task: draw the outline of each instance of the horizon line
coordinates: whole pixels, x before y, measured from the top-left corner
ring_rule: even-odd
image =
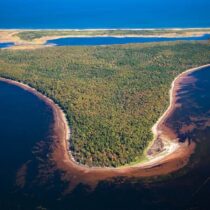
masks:
[[[39,30],[47,31],[51,30],[64,31],[64,30],[69,31],[96,31],[101,30],[103,31],[110,30],[114,31],[119,30],[129,30],[133,31],[154,30],[197,30],[206,29],[210,29],[210,25],[209,27],[166,27],[148,28],[0,28],[0,30],[7,30],[7,31],[11,30],[15,30],[30,31],[28,30],[37,31],[41,31]]]

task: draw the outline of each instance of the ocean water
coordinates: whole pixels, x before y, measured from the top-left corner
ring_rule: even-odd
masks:
[[[100,0],[102,1],[94,0],[33,0],[0,0],[0,28],[79,28],[151,28],[174,27],[210,27],[210,0],[174,0],[172,1],[164,0]]]
[[[61,38],[52,40],[48,40],[46,44],[51,44],[57,46],[88,46],[105,45],[122,44],[141,43],[161,42],[176,41],[182,40],[189,41],[193,41],[206,40],[210,39],[210,34],[208,34],[198,37],[184,37],[174,38],[170,38],[162,37],[164,38],[156,37],[125,37],[121,38],[113,37],[81,37],[65,38]]]

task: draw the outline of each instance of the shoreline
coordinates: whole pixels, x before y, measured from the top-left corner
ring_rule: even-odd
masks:
[[[69,149],[70,139],[70,129],[65,114],[61,108],[51,99],[39,92],[34,88],[20,82],[9,79],[1,78],[0,76],[0,81],[13,85],[15,85],[35,95],[45,102],[51,109],[52,107],[54,121],[53,126],[53,148],[49,159],[55,163],[57,169],[63,171],[63,175],[62,179],[70,183],[68,191],[70,191],[76,187],[80,183],[87,184],[92,187],[95,187],[99,181],[106,179],[110,179],[117,176],[130,177],[150,177],[169,174],[183,167],[188,163],[189,159],[195,148],[195,144],[188,145],[185,143],[179,143],[172,139],[165,139],[165,136],[161,136],[165,142],[164,142],[168,149],[164,152],[154,156],[148,161],[143,163],[141,162],[133,165],[123,166],[115,168],[111,167],[90,167],[76,163]],[[210,63],[199,67],[188,69],[177,76],[173,81],[169,92],[170,102],[169,106],[165,112],[164,112],[153,126],[152,131],[154,135],[153,143],[157,140],[158,136],[162,135],[161,126],[166,118],[167,118],[174,109],[176,102],[176,93],[179,89],[180,81],[191,72],[210,66]]]
[[[189,73],[200,70],[203,68],[208,67],[210,66],[210,64],[205,64],[207,65],[202,65],[202,66],[189,69],[181,73],[177,76],[176,76],[171,84],[171,87],[169,91],[169,105],[167,109],[161,116],[153,126],[152,129],[151,129],[154,135],[153,144],[154,142],[154,141],[158,136],[159,135],[158,128],[159,124],[160,124],[165,120],[172,110],[174,105],[176,96],[175,95],[174,91],[176,88],[176,82],[183,76]]]
[[[111,28],[7,28],[0,28],[0,31],[18,31],[16,30],[23,31],[41,31],[39,30],[47,31],[51,30],[58,31],[93,31],[103,30],[101,31],[112,30],[114,31],[119,30],[141,30],[139,31],[144,30],[195,30],[210,29],[209,25],[208,27],[168,27],[146,28]]]
[[[160,28],[154,29],[156,28],[152,28],[144,29],[139,28],[135,29],[0,29],[0,43],[11,42],[15,45],[4,49],[21,50],[29,49],[29,50],[42,48],[55,46],[48,44],[46,42],[54,39],[67,38],[95,38],[99,37],[104,38],[102,37],[125,38],[188,38],[201,37],[207,34],[210,34],[210,28]],[[38,32],[45,31],[64,32],[82,32],[102,32],[102,34],[83,34],[67,34],[55,35],[51,34],[47,35],[44,35],[39,38],[35,38],[31,40],[24,40],[17,36],[18,33],[25,32]],[[151,31],[151,32],[155,31],[154,34],[133,34],[132,35],[132,31]],[[131,32],[130,34],[109,34],[110,31],[126,31]],[[178,34],[181,30],[184,34]],[[162,35],[158,33],[162,31]]]

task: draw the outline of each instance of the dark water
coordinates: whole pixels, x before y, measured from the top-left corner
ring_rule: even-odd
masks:
[[[209,11],[210,5],[210,0],[178,0],[174,1],[164,0],[113,0],[58,0],[0,0],[0,28],[71,28],[148,28],[171,27],[210,27],[210,15]]]
[[[0,43],[0,48],[5,48],[13,46],[15,44],[12,42],[2,42],[4,43]]]
[[[44,152],[44,147],[47,141],[49,141],[50,127],[52,120],[52,110],[41,100],[32,94],[18,87],[1,82],[0,83],[0,153],[0,198],[4,198],[7,200],[16,192],[16,179],[18,171],[25,165],[27,166],[27,172],[29,175],[28,179],[30,179],[37,175],[37,158],[40,158],[41,148]],[[0,209],[4,209],[2,206],[2,200],[0,199]],[[22,172],[21,176],[25,175]]]
[[[110,37],[89,37],[83,38],[85,37],[73,38],[63,38],[46,41],[48,42],[45,44],[52,44],[58,46],[72,46],[91,45],[107,45],[120,44],[139,43],[158,42],[170,41],[187,40],[206,40],[210,39],[210,35],[208,34],[198,37],[190,37],[170,38],[166,38],[154,37],[150,38],[142,37],[126,37],[122,38]]]
[[[52,119],[52,112],[44,103],[34,96],[16,87],[0,82],[0,136],[1,146],[0,150],[1,180],[1,192],[0,209],[63,209],[61,210],[77,209],[94,210],[92,209],[122,210],[208,210],[210,203],[210,66],[199,71],[190,74],[190,82],[183,84],[178,93],[179,98],[177,102],[183,106],[176,109],[168,119],[166,123],[170,127],[175,129],[181,141],[196,142],[197,146],[195,152],[192,156],[188,165],[183,169],[166,177],[160,177],[156,179],[128,179],[121,177],[117,177],[111,180],[106,180],[99,183],[95,190],[91,191],[89,187],[81,184],[75,188],[71,194],[63,195],[67,183],[61,180],[60,176],[61,172],[57,171],[54,165],[49,161],[50,157],[52,137],[49,136],[50,126]],[[27,161],[27,170],[25,184],[23,188],[13,185],[16,171]],[[193,125],[193,129],[182,129],[189,125]],[[196,77],[196,81],[191,79]]]

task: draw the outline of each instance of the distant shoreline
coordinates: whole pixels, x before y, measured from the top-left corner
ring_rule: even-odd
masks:
[[[120,38],[181,38],[188,38],[201,37],[210,34],[210,28],[149,28],[133,28],[107,29],[102,29],[0,29],[0,43],[12,42],[14,45],[5,49],[20,50],[24,50],[28,49],[30,50],[55,46],[47,43],[48,41],[56,39],[65,38],[103,38],[107,37]]]

